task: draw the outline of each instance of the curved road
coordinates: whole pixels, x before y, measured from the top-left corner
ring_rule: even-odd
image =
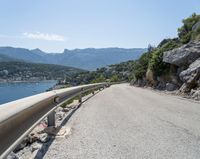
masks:
[[[200,103],[173,96],[167,95],[146,89],[132,87],[127,84],[120,84],[118,85],[114,85],[100,92],[84,103],[81,106],[70,119],[66,126],[71,128],[71,134],[65,137],[56,138],[43,158],[62,159],[66,158],[73,159],[200,159]]]

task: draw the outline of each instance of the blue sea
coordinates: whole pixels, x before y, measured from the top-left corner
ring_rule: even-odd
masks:
[[[44,81],[42,82],[26,82],[8,83],[0,83],[0,104],[2,104],[15,100],[25,97],[33,95],[44,92],[55,85],[58,82],[56,81]]]

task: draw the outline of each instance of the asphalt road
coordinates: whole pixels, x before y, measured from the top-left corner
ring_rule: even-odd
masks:
[[[84,103],[82,105],[74,114],[69,121],[66,126],[71,129],[71,134],[65,137],[56,138],[43,158],[48,158],[57,159],[61,158],[78,159],[200,159],[200,103],[187,100],[182,98],[164,94],[141,88],[132,87],[127,84],[118,84],[120,85],[115,85],[102,91]]]

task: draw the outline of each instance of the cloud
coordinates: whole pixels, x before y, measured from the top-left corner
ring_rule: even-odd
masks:
[[[27,37],[25,38],[40,40],[55,41],[65,41],[65,40],[64,36],[59,35],[55,34],[52,34],[37,32],[34,33],[26,32],[22,34],[24,35],[23,36]]]

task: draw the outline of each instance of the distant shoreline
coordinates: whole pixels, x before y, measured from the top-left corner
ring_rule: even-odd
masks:
[[[58,82],[58,80],[34,80],[36,81],[32,80],[28,80],[16,81],[9,80],[7,81],[0,81],[0,83],[35,83],[48,82],[53,81],[51,82],[56,81],[57,82],[56,85]]]
[[[0,83],[0,97],[1,95],[0,101],[0,105],[6,103],[17,100],[23,98],[38,94],[46,92],[51,90],[56,86],[57,82],[58,81],[52,80],[47,80],[45,81],[34,81],[28,82],[30,81],[22,81],[8,82]]]

